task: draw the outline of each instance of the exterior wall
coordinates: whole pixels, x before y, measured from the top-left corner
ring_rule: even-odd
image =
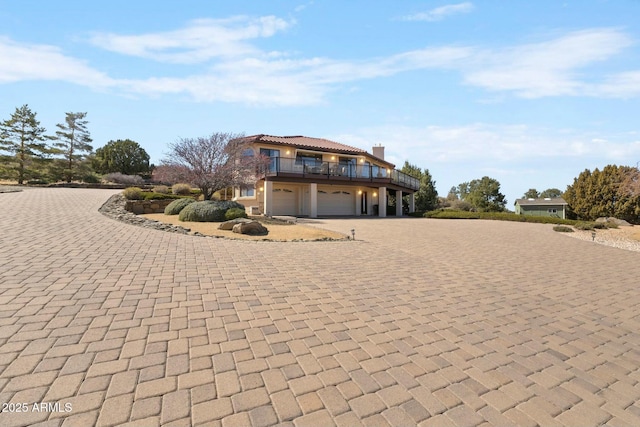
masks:
[[[558,217],[564,219],[565,217],[565,206],[561,205],[540,205],[522,206],[517,203],[515,211],[518,214],[522,215],[537,216],[541,216]],[[556,209],[557,213],[550,213],[548,210],[551,209]]]

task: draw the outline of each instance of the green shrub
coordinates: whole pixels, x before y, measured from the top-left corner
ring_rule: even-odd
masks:
[[[180,198],[170,203],[165,209],[164,214],[167,215],[177,215],[181,212],[183,208],[190,204],[196,201],[191,198]]]
[[[156,200],[175,199],[182,198],[182,196],[175,195],[171,194],[166,194],[154,192],[144,192],[143,195],[144,200]]]
[[[50,183],[46,180],[40,179],[33,179],[35,180],[31,180],[27,181],[27,185],[46,185]]]
[[[124,190],[123,191],[122,193],[125,198],[129,200],[142,200],[144,197],[142,189],[138,187],[129,187]]]
[[[183,196],[192,194],[191,193],[191,187],[189,184],[181,183],[177,183],[172,186],[172,193],[178,195],[183,195]]]
[[[595,223],[585,222],[578,222],[574,225],[576,229],[588,231],[591,230],[595,229],[594,224]]]
[[[247,218],[247,215],[245,210],[244,209],[236,208],[231,208],[226,211],[225,216],[226,220],[230,220],[238,218]]]
[[[500,212],[471,212],[448,209],[441,209],[424,213],[424,217],[442,219],[476,219],[495,220],[508,221],[553,224],[559,224],[572,225],[577,222],[573,220],[566,220],[555,217],[539,216],[519,215],[514,213]]]
[[[605,229],[609,228],[609,223],[607,222],[596,222],[592,224],[594,229]]]
[[[169,193],[169,189],[167,186],[163,185],[157,185],[159,186],[154,186],[152,190],[153,192],[163,194],[167,194]]]
[[[82,181],[85,183],[93,184],[97,184],[101,182],[101,178],[95,174],[91,173],[82,177]]]
[[[557,232],[574,232],[574,231],[571,227],[562,225],[557,225],[553,227],[553,230]]]
[[[225,215],[228,210],[234,208],[243,208],[243,205],[236,202],[228,201],[209,201],[194,202],[183,208],[179,215],[179,220],[182,221],[207,222],[222,222],[226,220]]]

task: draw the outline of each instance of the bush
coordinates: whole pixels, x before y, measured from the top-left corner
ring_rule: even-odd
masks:
[[[140,185],[144,184],[144,180],[140,176],[136,175],[128,175],[117,172],[108,174],[103,177],[103,181],[107,182],[111,182],[119,184],[130,185]]]
[[[95,174],[91,173],[82,177],[82,181],[85,183],[93,184],[97,184],[101,181],[100,177]]]
[[[186,196],[191,194],[191,187],[189,184],[181,183],[177,183],[172,186],[172,192],[173,194]]]
[[[424,216],[428,218],[449,219],[475,219],[496,220],[522,222],[552,224],[559,224],[572,225],[577,222],[573,220],[567,220],[555,217],[539,216],[519,215],[514,213],[500,212],[470,212],[447,209],[443,209],[439,210],[431,211],[425,213]]]
[[[163,185],[157,185],[159,186],[154,186],[152,190],[153,192],[163,194],[167,194],[169,193],[169,189],[167,186]]]
[[[574,232],[574,231],[571,227],[562,225],[557,225],[553,227],[553,230],[557,232]]]
[[[236,208],[231,208],[226,211],[225,216],[226,220],[230,220],[238,218],[247,218],[247,215],[245,210],[244,209]]]
[[[171,194],[166,194],[154,192],[144,192],[143,195],[144,200],[156,200],[175,199],[182,198],[182,196],[175,195]]]
[[[40,179],[33,179],[35,180],[31,180],[27,181],[27,185],[46,185],[50,183],[46,180]]]
[[[164,214],[167,215],[177,215],[188,205],[195,202],[195,200],[188,198],[180,198],[170,203],[165,209]]]
[[[142,200],[144,197],[142,189],[141,189],[137,187],[130,187],[125,189],[122,193],[124,197],[128,200]]]
[[[576,229],[588,231],[591,230],[595,229],[594,224],[595,223],[583,222],[578,222],[574,225]]]
[[[205,222],[222,222],[226,220],[225,215],[226,211],[230,208],[221,205],[225,202],[211,201],[201,201],[192,203],[183,208],[179,215],[179,220],[182,221]]]

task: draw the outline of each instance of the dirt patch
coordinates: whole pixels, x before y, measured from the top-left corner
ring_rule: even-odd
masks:
[[[340,233],[309,226],[296,224],[282,224],[266,223],[264,224],[270,232],[265,236],[254,236],[238,234],[231,231],[221,230],[217,229],[220,223],[194,222],[187,222],[179,221],[178,215],[150,214],[139,215],[138,216],[164,223],[176,225],[191,229],[192,232],[198,232],[205,235],[247,240],[272,240],[283,241],[306,240],[347,240],[346,236]]]

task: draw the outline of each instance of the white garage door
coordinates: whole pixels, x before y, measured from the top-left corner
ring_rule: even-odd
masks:
[[[293,216],[298,215],[297,202],[297,192],[295,187],[288,187],[274,184],[272,201],[273,203],[273,215],[289,215]]]
[[[350,189],[320,188],[318,191],[317,203],[318,201],[318,215],[355,215],[355,201],[354,190]]]

